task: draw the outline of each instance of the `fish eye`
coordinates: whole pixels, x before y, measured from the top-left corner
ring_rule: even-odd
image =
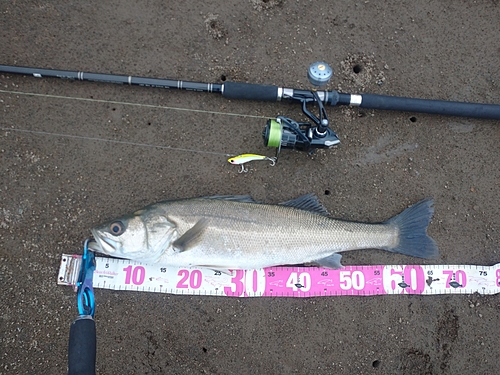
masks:
[[[116,236],[120,235],[124,232],[125,228],[124,224],[120,221],[114,221],[110,226],[110,230],[112,234]]]

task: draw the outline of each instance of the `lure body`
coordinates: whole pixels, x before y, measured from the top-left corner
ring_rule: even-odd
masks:
[[[239,173],[245,172],[249,171],[244,167],[244,164],[252,161],[259,160],[268,160],[272,162],[270,166],[274,166],[276,162],[276,158],[272,157],[268,157],[264,155],[253,154],[247,153],[249,154],[243,154],[229,158],[228,162],[234,165],[241,165],[242,168]]]

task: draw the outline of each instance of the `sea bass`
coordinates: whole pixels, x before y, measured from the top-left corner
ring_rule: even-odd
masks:
[[[260,204],[248,196],[217,196],[166,201],[150,205],[133,213],[95,227],[92,232],[96,241],[89,247],[93,250],[112,256],[143,262],[182,267],[204,267],[216,270],[253,269],[279,265],[312,264],[335,269],[341,267],[339,252],[358,249],[382,249],[415,257],[428,258],[438,256],[437,243],[425,233],[434,211],[432,199],[425,199],[385,222],[376,224],[344,221],[331,218],[324,207],[312,193],[293,200],[276,205]]]

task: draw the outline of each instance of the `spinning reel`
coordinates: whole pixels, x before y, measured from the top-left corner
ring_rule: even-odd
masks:
[[[266,146],[277,148],[276,153],[277,158],[282,148],[304,151],[312,154],[316,148],[330,148],[340,143],[338,136],[329,127],[329,122],[327,114],[322,101],[317,91],[314,90],[308,91],[293,90],[287,98],[301,102],[303,113],[309,118],[311,122],[298,122],[290,118],[283,116],[279,116],[275,119],[269,119],[262,134]],[[325,62],[317,62],[310,65],[308,73],[308,78],[311,84],[318,88],[328,83],[332,75],[332,70]],[[319,111],[319,117],[308,111],[307,104],[312,103],[317,104]]]

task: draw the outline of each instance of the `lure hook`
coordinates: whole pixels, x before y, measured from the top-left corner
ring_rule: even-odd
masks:
[[[271,162],[270,166],[275,166],[277,159],[276,157],[268,157],[266,160],[272,161]]]

